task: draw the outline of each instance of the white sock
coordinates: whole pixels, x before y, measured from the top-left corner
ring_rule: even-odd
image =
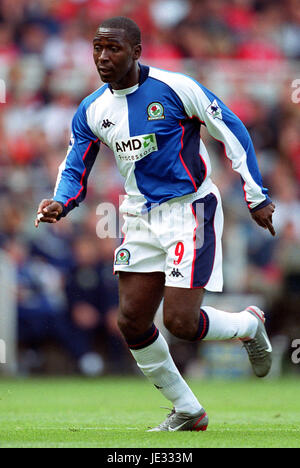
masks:
[[[200,411],[202,407],[189,387],[180,374],[170,354],[168,345],[161,332],[155,342],[144,348],[137,350],[130,349],[131,352],[143,374],[149,379],[151,383],[155,385],[168,400],[172,402],[177,412],[182,412],[190,414],[194,414]]]
[[[204,341],[215,340],[229,340],[235,338],[254,338],[258,325],[258,320],[248,312],[244,311],[237,313],[231,313],[216,309],[212,307],[207,306],[201,307],[207,314],[209,318],[209,328]]]

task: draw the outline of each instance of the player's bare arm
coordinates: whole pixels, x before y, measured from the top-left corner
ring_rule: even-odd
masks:
[[[275,210],[275,206],[272,202],[270,204],[256,211],[251,214],[253,219],[255,220],[257,224],[265,229],[269,230],[272,236],[275,236],[276,234],[275,230],[273,226],[273,222],[272,217]]]
[[[40,222],[47,223],[56,223],[63,210],[61,203],[51,199],[45,199],[43,200],[42,200],[39,206],[37,211],[37,215],[35,221],[35,225],[36,229],[38,227]]]

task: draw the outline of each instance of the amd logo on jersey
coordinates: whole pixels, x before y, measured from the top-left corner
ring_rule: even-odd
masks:
[[[114,145],[114,150],[115,154],[120,160],[130,162],[134,162],[139,160],[143,158],[153,152],[157,151],[158,149],[156,138],[155,134],[148,134],[146,135],[140,135],[132,137],[125,141],[121,140],[116,141]]]

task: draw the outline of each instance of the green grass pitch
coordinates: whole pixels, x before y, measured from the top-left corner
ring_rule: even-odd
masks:
[[[62,447],[137,448],[183,448],[276,447],[300,447],[300,411],[299,382],[297,378],[278,380],[258,380],[252,379],[241,381],[189,380],[191,387],[209,414],[210,424],[207,432],[146,433],[147,427],[156,425],[163,420],[167,412],[159,406],[168,406],[168,401],[142,377],[132,378],[105,378],[93,380],[66,378],[0,380],[0,447],[48,447],[58,448]]]

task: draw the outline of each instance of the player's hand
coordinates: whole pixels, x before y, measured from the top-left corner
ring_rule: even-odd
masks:
[[[277,235],[276,234],[273,224],[272,216],[275,210],[275,206],[272,202],[270,204],[251,214],[252,218],[256,221],[257,224],[265,229],[268,229],[272,235],[273,236]]]
[[[34,223],[36,228],[38,228],[40,222],[49,223],[55,223],[59,220],[57,220],[58,216],[62,213],[63,209],[61,204],[59,202],[52,200],[42,200],[42,201],[39,206],[37,211],[37,215]]]

